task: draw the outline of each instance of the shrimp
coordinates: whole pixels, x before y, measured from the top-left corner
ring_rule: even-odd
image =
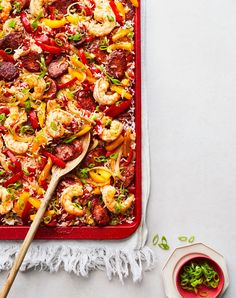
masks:
[[[135,195],[131,194],[122,202],[120,202],[116,201],[115,197],[116,191],[115,187],[114,187],[110,185],[109,186],[105,186],[101,189],[103,202],[110,212],[115,213],[117,214],[126,212],[131,206],[134,200],[134,196]]]
[[[11,12],[12,7],[11,2],[11,0],[1,0],[0,3],[0,4],[2,8],[0,15],[0,23],[4,23],[8,18]]]
[[[117,102],[120,98],[120,94],[116,93],[116,92],[112,94],[108,94],[105,92],[107,92],[109,87],[109,83],[107,79],[103,78],[101,78],[95,82],[94,90],[93,95],[94,98],[99,104],[104,105],[111,105]]]
[[[0,214],[3,215],[8,213],[13,207],[13,201],[11,199],[11,195],[7,190],[7,189],[1,186],[0,187],[0,201],[1,199],[0,208]]]
[[[29,145],[30,144],[26,142],[16,141],[13,137],[13,135],[9,134],[5,134],[3,137],[6,147],[12,151],[18,154],[23,154],[27,152]]]
[[[0,151],[0,159],[0,163],[2,167],[6,172],[9,171],[7,160],[6,156],[2,153]],[[1,151],[3,147],[3,142],[1,137],[0,139],[0,150]]]
[[[49,135],[53,138],[59,138],[63,136],[65,132],[65,129],[63,125],[68,125],[72,122],[73,118],[70,113],[67,112],[60,109],[54,109],[56,110],[51,110],[47,116],[46,123],[46,130]]]
[[[20,110],[18,106],[14,106],[16,107],[10,107],[10,113],[5,122],[4,125],[6,128],[10,129],[17,124],[18,125],[27,121],[27,115],[24,109]]]
[[[61,196],[61,203],[63,208],[70,214],[81,217],[82,216],[85,214],[85,210],[81,207],[72,202],[72,200],[74,197],[78,197],[83,195],[83,190],[81,184],[75,184],[70,186],[64,190]]]
[[[116,20],[115,15],[112,10],[107,0],[94,0],[96,7],[94,11],[94,20],[89,21],[85,21],[84,24],[90,34],[99,37],[107,35],[116,27]]]
[[[31,15],[34,15],[32,16],[37,17],[40,13],[44,14],[44,8],[43,8],[47,3],[47,5],[51,5],[52,3],[56,1],[57,0],[31,0],[30,3],[30,11]]]
[[[34,100],[41,99],[43,96],[44,92],[46,89],[47,85],[44,79],[34,74],[28,74],[30,75],[25,75],[22,79],[27,83],[30,88],[30,89],[34,89],[33,93],[31,93],[31,95]]]
[[[123,124],[120,121],[116,120],[112,120],[110,124],[110,128],[108,128],[102,127],[101,132],[99,132],[99,135],[102,140],[107,142],[111,142],[115,140],[119,137],[122,132],[123,128]],[[108,118],[110,117],[105,117]]]

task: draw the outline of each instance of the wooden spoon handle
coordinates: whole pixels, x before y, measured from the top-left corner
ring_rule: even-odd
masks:
[[[5,282],[0,292],[0,298],[6,298],[14,281],[20,267],[22,263],[30,245],[33,240],[45,212],[49,203],[51,196],[55,189],[58,181],[57,177],[53,176],[51,181],[48,187],[48,189],[45,195],[40,207],[37,212],[35,218],[32,223],[22,244],[19,251],[16,256],[12,267],[6,281]]]

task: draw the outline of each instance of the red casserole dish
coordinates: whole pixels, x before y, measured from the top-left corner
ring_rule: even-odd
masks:
[[[40,227],[36,234],[35,239],[87,239],[99,239],[103,240],[119,239],[126,238],[132,235],[136,230],[140,224],[142,211],[141,209],[142,183],[141,143],[141,135],[142,131],[141,124],[141,30],[140,7],[135,9],[136,10],[134,19],[135,23],[135,88],[134,86],[135,94],[134,100],[135,102],[135,126],[137,138],[136,143],[136,159],[135,182],[135,195],[134,218],[133,222],[130,224],[122,224],[114,226],[97,227],[85,226],[55,227]],[[0,226],[0,239],[9,240],[17,240],[24,239],[30,226]]]

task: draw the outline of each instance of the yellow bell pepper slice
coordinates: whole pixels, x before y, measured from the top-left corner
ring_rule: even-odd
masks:
[[[108,181],[111,176],[111,175],[108,171],[101,169],[96,169],[89,171],[89,174],[93,181],[94,179],[94,181],[99,183],[103,183],[107,181]]]
[[[48,140],[46,136],[45,136],[43,131],[42,130],[37,133],[36,132],[36,137],[35,137],[33,142],[32,145],[32,150],[31,148],[32,153],[36,153],[38,150],[40,146],[47,144]]]
[[[23,192],[18,199],[14,205],[13,210],[18,216],[21,216],[25,208],[27,202],[30,196],[29,192]]]
[[[89,68],[74,56],[71,56],[70,59],[73,65],[79,68],[81,70],[79,71],[85,72],[87,76],[86,78],[90,83],[94,83],[96,80],[93,76],[93,75]]]
[[[45,212],[44,217],[44,218],[47,217],[51,217],[55,215],[57,213],[53,210],[49,210]],[[33,221],[35,219],[36,215],[37,214],[31,214],[30,216],[30,220]]]
[[[77,71],[69,67],[68,69],[68,73],[73,77],[71,78],[75,78],[75,77],[81,82],[82,82],[86,79],[86,75],[85,73],[81,71]]]
[[[38,210],[40,208],[41,202],[39,199],[33,197],[29,197],[28,201],[32,206]]]
[[[46,117],[46,103],[42,102],[39,107],[38,110],[37,114],[39,123],[41,128],[43,127]]]
[[[96,187],[93,191],[92,193],[95,195],[100,195],[101,193],[101,191],[99,187]]]
[[[65,25],[67,22],[66,18],[65,18],[58,20],[53,20],[44,18],[43,20],[42,18],[42,22],[47,26],[51,28],[59,28]]]
[[[112,37],[113,42],[115,42],[120,39],[126,36],[131,32],[133,32],[129,29],[121,29],[117,31]]]
[[[85,134],[89,131],[90,131],[92,127],[88,125],[84,125],[86,126],[82,126],[84,127],[75,135],[79,137],[84,135]]]
[[[122,87],[114,85],[112,85],[110,89],[115,92],[116,92],[122,96],[122,98],[127,98],[125,99],[131,100],[132,98],[132,94],[131,94],[128,92]]]
[[[110,145],[105,146],[105,149],[108,151],[112,151],[122,144],[124,142],[124,138],[121,134],[116,140],[109,144]]]
[[[133,6],[135,7],[139,7],[139,5],[138,0],[130,0]]]
[[[117,49],[121,49],[129,51],[133,51],[134,47],[133,43],[127,42],[121,42],[119,43],[110,44],[112,45],[108,46],[107,51],[109,53],[110,53],[115,50]]]
[[[78,15],[72,15],[74,16],[70,15],[66,17],[67,21],[75,25],[77,25],[80,19]]]
[[[43,181],[44,181],[49,177],[50,173],[53,163],[51,158],[49,156],[47,163],[40,174],[38,181],[39,185],[41,185]]]
[[[123,19],[125,19],[125,9],[123,5],[120,1],[115,1],[116,6],[119,12]]]

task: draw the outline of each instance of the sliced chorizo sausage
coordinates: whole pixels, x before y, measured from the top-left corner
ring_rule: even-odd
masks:
[[[93,149],[94,150],[89,151],[85,158],[83,162],[83,166],[86,167],[87,167],[92,164],[94,164],[94,166],[97,166],[102,165],[102,162],[97,161],[96,158],[100,156],[104,156],[106,153],[105,149],[102,147],[100,146]]]
[[[82,145],[81,141],[77,140],[70,144],[58,144],[54,152],[55,156],[56,156],[65,162],[72,160],[78,157],[82,152]]]
[[[91,209],[91,213],[94,220],[97,225],[102,226],[108,225],[108,224],[110,220],[110,216],[108,211],[107,208],[102,206],[97,199],[94,199],[92,202]]]
[[[123,5],[124,5],[128,8],[128,12],[126,12],[126,21],[131,20],[134,18],[135,13],[135,9],[131,2],[129,1],[131,0],[123,0],[121,1]]]
[[[96,108],[96,104],[92,97],[91,92],[89,91],[82,90],[77,93],[77,105],[79,108],[87,110],[91,112],[94,112]]]
[[[44,98],[48,100],[54,99],[56,97],[57,91],[57,86],[56,82],[52,79],[48,77],[47,79],[46,77],[46,81],[49,85],[49,86],[48,90],[44,93]]]
[[[90,47],[90,51],[95,57],[95,61],[100,64],[103,63],[105,63],[107,59],[107,52],[100,49],[100,46],[98,42],[93,42],[95,43],[92,43]]]
[[[120,79],[124,77],[126,69],[127,69],[127,62],[126,55],[125,51],[119,50],[115,50],[117,51],[113,51],[109,57],[107,62],[107,66],[106,68],[108,73],[112,76],[118,79]]]
[[[0,65],[0,80],[4,80],[8,82],[13,80],[19,76],[19,71],[18,69],[13,63],[9,62],[2,62]]]
[[[51,78],[55,79],[61,76],[67,72],[69,64],[68,63],[64,57],[60,57],[50,63],[48,67],[48,73]]]
[[[125,179],[124,183],[124,187],[126,188],[132,183],[135,176],[135,165],[133,164],[131,164],[124,168],[124,169],[122,173],[122,175]]]
[[[57,0],[51,5],[59,12],[57,13],[63,14],[63,15],[67,13],[67,10],[68,6],[77,1],[75,0]]]
[[[24,56],[21,57],[22,65],[22,66],[30,72],[39,72],[40,70],[40,62],[39,64],[40,58],[40,54],[34,51],[30,51],[29,53]]]
[[[23,42],[23,34],[19,32],[12,32],[7,35],[2,39],[0,41],[0,48],[3,49],[9,48],[13,50],[17,49]]]

